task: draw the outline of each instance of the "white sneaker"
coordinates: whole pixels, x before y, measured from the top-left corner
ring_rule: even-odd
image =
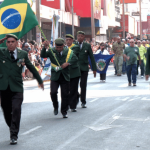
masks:
[[[144,76],[141,76],[141,78],[144,78]]]

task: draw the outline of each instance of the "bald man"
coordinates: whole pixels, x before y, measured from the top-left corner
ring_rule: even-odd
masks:
[[[129,41],[130,45],[129,47],[125,48],[124,53],[124,58],[128,61],[126,62],[127,64],[127,74],[128,82],[128,86],[131,86],[131,83],[133,83],[133,86],[136,86],[136,82],[137,78],[136,80],[137,66],[137,56],[139,59],[139,63],[141,66],[141,59],[139,53],[139,48],[137,47],[135,47],[135,43],[133,39],[132,39]],[[131,77],[132,75],[132,79],[131,81]]]

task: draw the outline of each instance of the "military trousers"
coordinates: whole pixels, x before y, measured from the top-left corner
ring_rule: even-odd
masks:
[[[88,75],[88,71],[81,71],[80,83],[81,93],[80,92],[81,96],[81,102],[84,104],[86,104],[86,95],[87,81]],[[79,93],[78,96],[79,98]],[[78,101],[79,101],[79,100],[78,99]]]
[[[64,115],[68,114],[67,113],[68,108],[69,104],[69,96],[70,82],[65,80],[64,76],[63,75],[62,73],[57,81],[51,81],[51,85],[50,86],[51,90],[50,94],[53,104],[54,108],[57,109],[58,109],[59,105],[58,100],[58,95],[57,97],[58,91],[58,89],[60,85],[61,91],[61,113]]]
[[[77,78],[71,78],[70,81],[70,96],[69,101],[70,105],[70,109],[76,109],[78,101],[78,91],[79,77],[75,77]]]
[[[117,72],[117,74],[122,74],[122,70],[123,60],[123,56],[115,56],[115,65]]]
[[[4,116],[6,123],[10,129],[10,138],[17,139],[18,137],[19,130],[20,126],[21,112],[21,107],[23,100],[23,93],[15,92],[13,92],[11,91],[9,85],[8,87],[5,91],[1,91],[1,105],[4,115]]]

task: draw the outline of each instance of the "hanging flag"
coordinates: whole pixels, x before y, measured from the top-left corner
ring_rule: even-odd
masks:
[[[114,55],[115,54],[111,55],[103,55],[99,53],[100,54],[94,54],[94,56],[97,68],[97,73],[101,73],[102,74],[107,72],[107,69],[110,61]],[[92,64],[90,59],[89,57],[89,62],[92,70]]]
[[[5,0],[0,6],[0,39],[4,38],[6,34],[15,34],[19,39],[21,38],[28,32],[37,25],[38,25],[38,23],[37,19],[30,6],[27,0],[15,0],[9,1],[11,0]],[[4,43],[0,45],[0,47],[6,47],[6,43]]]
[[[54,47],[54,42],[56,38],[57,40],[58,36],[58,20],[61,18],[57,15],[54,15],[52,19],[51,18],[52,23],[52,27],[51,38],[51,46]]]

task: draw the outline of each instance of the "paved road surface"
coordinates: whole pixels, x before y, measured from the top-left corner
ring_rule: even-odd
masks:
[[[45,90],[44,92],[39,89],[36,81],[27,81],[23,84],[25,88],[24,101],[22,108],[22,116],[21,127],[19,135],[18,145],[12,146],[9,145],[9,132],[8,128],[5,124],[1,109],[0,112],[0,150],[71,150],[150,150],[150,129],[149,131],[150,124],[150,83],[138,77],[137,87],[128,87],[126,74],[121,77],[114,76],[113,66],[110,66],[107,75],[107,79],[106,83],[100,83],[98,73],[97,78],[93,78],[92,72],[89,73],[87,93],[87,109],[82,109],[78,104],[78,112],[76,113],[68,112],[69,118],[63,120],[60,112],[58,116],[53,116],[53,109],[49,94],[50,93],[49,86],[49,82],[45,83]]]

